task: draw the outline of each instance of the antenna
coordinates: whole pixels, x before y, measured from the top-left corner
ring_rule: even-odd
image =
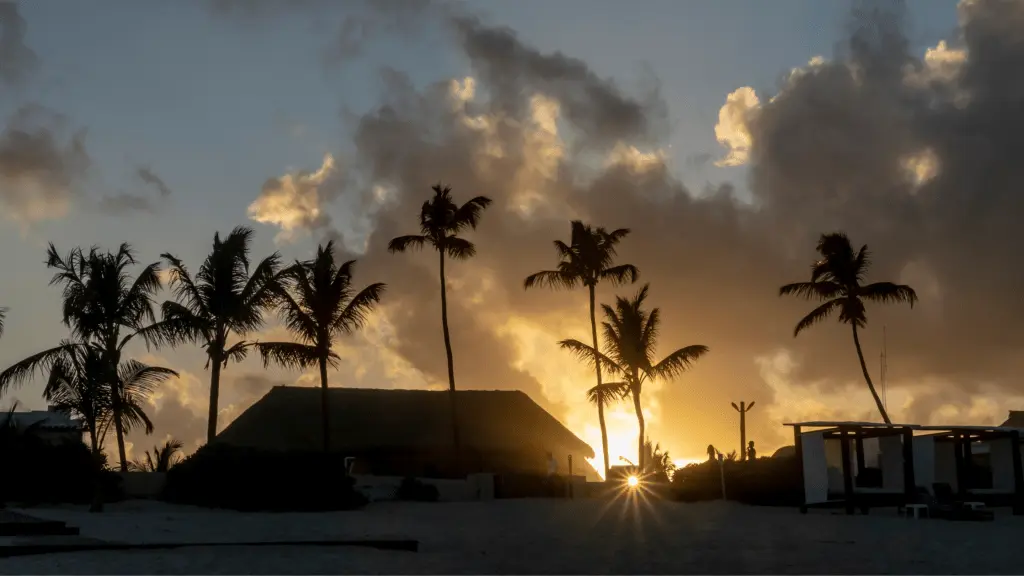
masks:
[[[880,354],[881,374],[882,399],[883,407],[887,410],[887,388],[886,384],[887,368],[886,337],[886,326],[883,324],[883,338],[882,349]]]

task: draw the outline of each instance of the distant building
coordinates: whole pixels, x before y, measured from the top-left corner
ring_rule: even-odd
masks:
[[[331,451],[355,458],[355,472],[383,475],[443,475],[453,458],[449,391],[335,388],[329,391]],[[556,462],[558,474],[567,474],[571,455],[574,475],[584,475],[593,480],[600,478],[585,459],[595,457],[593,450],[522,391],[456,391],[463,468],[468,472],[548,474],[550,458]],[[322,445],[320,389],[309,387],[280,387],[275,387],[227,426],[215,439],[220,443],[271,450],[319,450]]]
[[[46,410],[22,411],[13,411],[0,414],[0,425],[14,426],[20,433],[33,435],[50,443],[55,444],[66,442],[81,442],[83,438],[84,427],[81,421],[73,418],[66,412],[51,406]]]

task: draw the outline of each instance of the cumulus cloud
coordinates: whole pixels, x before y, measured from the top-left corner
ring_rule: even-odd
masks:
[[[258,198],[249,205],[248,214],[251,219],[258,222],[274,225],[281,229],[274,241],[281,242],[294,241],[297,231],[322,230],[330,225],[330,218],[325,209],[326,205],[341,193],[337,166],[332,155],[326,154],[321,167],[315,171],[299,171],[268,179],[264,184]]]
[[[64,216],[78,192],[77,185],[89,167],[90,159],[85,147],[85,133],[83,129],[67,135],[67,118],[39,105],[27,105],[18,109],[9,120],[0,137],[0,200],[6,207],[7,217],[13,220],[31,222]]]
[[[737,166],[747,163],[751,142],[751,137],[747,124],[747,117],[760,106],[760,101],[752,87],[741,87],[728,95],[724,106],[720,109],[718,122],[715,126],[715,135],[718,141],[728,149],[728,155],[714,163],[718,166]]]
[[[662,352],[689,344],[706,344],[712,352],[689,373],[648,394],[653,436],[680,457],[699,457],[706,444],[735,438],[734,400],[758,401],[747,430],[765,451],[790,440],[779,421],[808,417],[875,418],[847,330],[828,323],[795,340],[791,329],[810,304],[776,296],[780,284],[806,278],[818,234],[840,228],[875,251],[870,279],[912,282],[922,296],[918,308],[872,307],[862,342],[875,374],[883,324],[887,330],[889,402],[894,418],[999,420],[1001,410],[1021,400],[1024,338],[1016,326],[1024,284],[1015,248],[1024,172],[1014,153],[1020,148],[1024,87],[1015,72],[1024,62],[1019,30],[1024,29],[1024,9],[1019,3],[977,0],[961,9],[957,71],[933,82],[907,80],[942,59],[909,51],[900,14],[879,3],[861,2],[847,36],[830,58],[816,58],[787,76],[775,94],[759,96],[742,91],[731,100],[742,110],[720,117],[724,143],[742,151],[754,204],[738,200],[730,185],[692,192],[658,158],[664,105],[655,94],[630,95],[575,58],[539,52],[510,31],[462,16],[450,21],[471,66],[470,80],[441,79],[420,89],[398,71],[388,71],[379,104],[356,122],[352,166],[360,178],[355,194],[368,198],[386,188],[389,201],[375,209],[365,249],[358,251],[360,279],[390,284],[379,314],[388,334],[383,346],[432,386],[446,381],[435,255],[390,255],[385,248],[392,237],[418,231],[417,211],[438,178],[453,186],[457,200],[485,193],[496,201],[469,237],[479,247],[475,259],[448,265],[449,311],[457,384],[465,388],[519,388],[530,394],[597,446],[594,412],[582,399],[592,377],[554,345],[562,337],[589,338],[585,294],[526,292],[521,288],[525,275],[556,264],[550,240],[567,238],[569,218],[633,230],[618,252],[620,261],[636,264],[652,287],[651,302],[663,309]],[[613,434],[629,457],[635,427],[628,406],[614,407]],[[604,285],[597,296],[606,303],[617,291]]]

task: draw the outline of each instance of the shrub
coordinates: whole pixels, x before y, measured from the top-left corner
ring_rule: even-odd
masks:
[[[214,443],[201,448],[168,471],[162,498],[168,502],[245,511],[319,511],[352,509],[365,505],[366,499],[354,489],[354,480],[345,472],[343,455],[318,452],[269,451]]]
[[[797,506],[802,503],[802,486],[796,458],[762,458],[744,462],[724,462],[726,495],[728,500],[754,505]],[[721,477],[718,462],[706,462],[698,464],[692,464],[675,472],[672,481],[673,491],[677,499],[684,501],[698,501],[721,499]]]
[[[89,504],[94,498],[98,473],[103,500],[109,502],[123,500],[122,480],[117,473],[99,469],[86,445],[80,442],[48,443],[31,434],[7,434],[0,441],[0,461],[4,470],[0,475],[0,502],[14,502],[26,504],[58,503]]]
[[[431,484],[425,483],[413,477],[404,477],[395,495],[397,500],[431,502],[436,502],[439,498],[439,492],[437,487]]]

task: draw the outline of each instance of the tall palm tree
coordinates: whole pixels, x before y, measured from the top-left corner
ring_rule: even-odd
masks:
[[[250,274],[249,252],[253,231],[249,227],[240,226],[233,229],[222,241],[218,232],[214,237],[213,248],[193,278],[179,258],[166,253],[161,256],[169,263],[170,281],[175,300],[167,301],[162,305],[163,320],[168,325],[167,340],[174,345],[190,342],[202,345],[208,357],[206,367],[211,369],[211,379],[207,437],[207,443],[213,442],[217,429],[219,389],[221,370],[230,362],[243,360],[251,344],[242,339],[228,347],[228,340],[232,334],[242,338],[263,326],[265,312],[273,307],[281,291],[278,269],[280,258],[276,252],[261,261]]]
[[[475,244],[457,235],[469,228],[476,229],[484,210],[493,202],[485,196],[476,196],[460,206],[453,200],[450,187],[438,184],[431,187],[435,195],[423,204],[420,211],[420,234],[400,236],[389,241],[388,249],[392,254],[421,248],[427,243],[438,252],[441,289],[441,310],[443,335],[446,350],[450,397],[453,443],[457,455],[459,450],[459,435],[456,406],[454,369],[447,314],[447,296],[445,266],[446,256],[456,260],[465,260],[476,254]]]
[[[654,308],[648,313],[643,308],[648,292],[647,284],[631,299],[617,297],[615,309],[608,305],[601,305],[606,319],[602,324],[606,353],[602,354],[591,346],[575,340],[563,340],[559,344],[562,348],[570,351],[583,361],[592,362],[599,357],[601,362],[611,374],[622,374],[623,382],[617,385],[625,387],[632,399],[639,425],[638,447],[639,469],[646,470],[645,446],[645,421],[642,411],[641,396],[644,383],[657,378],[670,379],[682,373],[707,352],[708,348],[703,345],[692,345],[676,350],[657,363],[653,359],[657,344],[661,310]]]
[[[346,261],[339,266],[335,263],[333,242],[328,242],[326,246],[318,246],[314,261],[298,262],[280,274],[291,290],[283,291],[280,310],[286,327],[296,336],[299,342],[261,342],[256,344],[266,366],[272,361],[284,366],[303,369],[318,365],[321,384],[321,414],[324,452],[330,452],[330,420],[327,366],[336,367],[338,356],[331,350],[334,339],[353,333],[362,326],[385,290],[384,283],[371,284],[356,293],[352,285],[352,276],[355,265],[355,260]]]
[[[822,303],[798,322],[794,329],[794,337],[806,329],[838,312],[840,323],[849,324],[863,375],[881,416],[886,424],[892,423],[870,377],[864,358],[858,334],[858,328],[865,328],[867,320],[864,301],[883,303],[908,303],[912,308],[917,299],[916,293],[911,287],[890,282],[879,282],[863,285],[865,275],[870,265],[870,254],[865,244],[855,253],[848,237],[843,232],[821,235],[816,248],[821,257],[812,266],[810,281],[787,284],[779,288],[779,295],[793,295]]]
[[[104,389],[102,349],[84,344],[80,346],[66,346],[66,353],[56,358],[52,364],[44,391],[44,398],[50,405],[79,417],[83,423],[89,436],[89,447],[94,456],[101,452],[100,427],[109,418],[111,405],[111,395]]]
[[[556,269],[541,271],[530,275],[524,281],[524,290],[540,285],[555,289],[573,289],[581,285],[587,287],[589,292],[590,316],[593,349],[599,353],[596,314],[596,285],[603,280],[616,285],[635,282],[639,276],[639,270],[631,264],[614,265],[617,244],[630,233],[629,229],[621,228],[609,232],[602,227],[594,228],[578,220],[570,222],[571,232],[569,245],[559,240],[553,241],[560,260]],[[607,430],[604,413],[605,402],[597,402],[604,463],[604,477],[608,478],[609,462]],[[592,390],[602,390],[602,374],[599,354],[593,358],[597,384]]]
[[[47,266],[56,270],[50,284],[62,284],[62,322],[71,329],[73,341],[66,341],[55,347],[30,356],[0,373],[0,394],[9,386],[22,384],[37,370],[48,373],[55,362],[77,348],[88,345],[99,350],[103,372],[100,378],[110,397],[110,408],[116,435],[122,471],[127,471],[128,464],[124,444],[124,423],[133,419],[123,415],[121,379],[118,373],[124,348],[136,337],[141,337],[148,345],[161,343],[166,325],[155,322],[153,295],[161,288],[159,262],[144,267],[133,280],[128,269],[138,263],[129,244],[122,244],[116,252],[102,252],[95,246],[87,253],[76,247],[65,258],[59,255],[52,243],[48,248]]]

